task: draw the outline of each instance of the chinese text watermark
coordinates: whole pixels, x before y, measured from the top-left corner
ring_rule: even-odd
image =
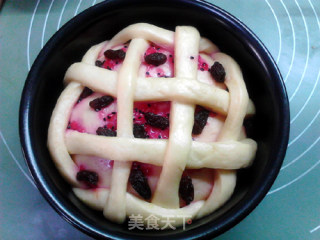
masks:
[[[128,225],[128,229],[131,230],[135,229],[140,230],[161,230],[170,229],[174,230],[176,229],[175,224],[177,222],[182,222],[183,231],[185,228],[186,224],[191,224],[192,222],[191,216],[181,215],[175,216],[171,215],[167,215],[162,218],[160,218],[152,214],[147,217],[144,218],[143,216],[139,214],[137,215],[131,214],[129,217]]]

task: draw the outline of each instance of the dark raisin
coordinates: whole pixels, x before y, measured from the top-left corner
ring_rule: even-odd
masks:
[[[194,59],[194,57],[192,56],[190,56],[190,59]]]
[[[85,87],[79,97],[78,101],[77,101],[78,103],[83,99],[91,95],[93,92],[90,88],[86,87]]]
[[[215,62],[212,66],[209,71],[210,71],[212,77],[218,82],[223,82],[225,81],[225,77],[226,75],[224,67],[219,62]]]
[[[130,184],[131,184],[134,189],[140,196],[146,200],[150,199],[151,197],[151,190],[148,183],[147,179],[141,169],[140,166],[134,163],[133,163],[129,179]]]
[[[209,114],[209,111],[203,108],[201,110],[195,113],[194,118],[194,123],[193,127],[192,134],[200,134],[205,126],[206,125]]]
[[[145,55],[145,59],[146,63],[156,66],[158,66],[165,63],[167,59],[166,55],[161,53],[154,53],[150,54],[146,56]]]
[[[111,96],[102,96],[102,97],[94,99],[95,100],[90,101],[89,106],[90,104],[90,107],[97,111],[100,111],[101,109],[106,107],[110,105],[114,100],[115,99]]]
[[[154,127],[159,128],[163,130],[169,127],[169,119],[165,117],[163,117],[159,115],[154,114],[150,112],[146,112],[148,113],[145,113],[145,117],[147,124]]]
[[[181,198],[185,201],[186,205],[189,205],[194,199],[194,186],[193,186],[191,177],[187,176],[182,176],[181,180],[180,181],[179,190],[179,194]]]
[[[133,129],[133,134],[135,138],[146,138],[147,136],[147,134],[143,125],[138,124],[134,124]]]
[[[123,50],[119,49],[120,50],[115,50],[109,49],[104,52],[105,57],[109,59],[116,60],[123,60],[125,58],[126,54]]]
[[[95,66],[99,67],[103,67],[101,66],[103,65],[105,61],[96,60],[98,61],[95,62]]]
[[[93,188],[97,187],[97,184],[99,180],[99,177],[97,173],[92,171],[84,170],[82,170],[78,172],[76,177],[78,181],[84,182],[88,187]]]
[[[96,131],[97,135],[105,136],[109,136],[113,137],[117,135],[117,132],[110,129],[105,128],[101,127],[99,127]]]
[[[108,70],[112,70],[111,67],[107,66],[106,69]]]

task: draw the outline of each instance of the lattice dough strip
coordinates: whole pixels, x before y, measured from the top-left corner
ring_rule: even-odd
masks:
[[[224,67],[226,71],[225,83],[229,89],[230,95],[230,102],[227,117],[218,137],[218,141],[223,141],[238,140],[239,138],[249,99],[247,91],[240,68],[236,62],[230,57],[222,53],[217,53],[213,55],[214,60],[220,62]],[[197,216],[198,219],[218,207],[217,200],[226,200],[230,198],[236,185],[236,172],[233,170],[216,170],[216,181],[212,192],[204,205],[200,210]]]
[[[87,64],[91,65],[95,65],[95,63],[98,58],[102,48],[108,43],[108,41],[104,41],[91,47],[90,48],[85,54],[82,59],[81,62]]]
[[[223,53],[218,53],[213,56],[213,60],[220,62],[224,67],[226,71],[225,83],[229,89],[230,97],[230,102],[228,110],[228,114],[222,129],[218,138],[218,141],[233,140],[238,140],[240,135],[241,129],[243,125],[243,120],[246,114],[246,111],[249,99],[248,94],[239,65],[230,57]]]
[[[173,50],[174,43],[175,41],[174,36],[174,32],[169,30],[164,29],[150,24],[144,23],[136,23],[138,24],[133,24],[125,28],[115,35],[112,39],[103,49],[104,51],[112,47],[123,43],[135,38],[142,38],[150,41],[170,50]],[[219,51],[219,48],[209,40],[205,38],[201,38],[200,41],[199,52],[204,52],[208,54],[211,54]]]
[[[134,101],[171,101],[175,100],[187,103],[194,103],[206,107],[215,112],[226,115],[228,111],[229,101],[229,93],[225,90],[197,81],[187,81],[183,78],[146,78],[138,77],[136,84],[136,89],[134,93]],[[74,81],[90,88],[95,91],[110,95],[116,97],[117,89],[117,74],[116,72],[82,63],[75,63],[66,71],[65,82],[69,83]],[[250,100],[246,111],[249,116],[255,113],[254,103]],[[144,90],[148,88],[148,92]]]
[[[127,212],[126,214],[128,217],[132,214],[136,216],[140,214],[143,218],[144,222],[148,220],[146,219],[152,215],[159,218],[158,223],[159,227],[163,227],[167,218],[167,216],[170,217],[170,220],[174,221],[174,225],[183,225],[183,218],[185,221],[191,218],[194,218],[200,208],[204,205],[204,201],[198,201],[183,208],[171,209],[163,208],[159,206],[146,202],[137,198],[131,194],[127,192],[126,197]],[[73,188],[75,195],[82,201],[86,204],[94,209],[102,211],[105,202],[108,197],[109,193],[109,189],[95,189],[95,191],[78,188]]]
[[[66,145],[70,154],[77,154],[94,156],[117,161],[134,161],[138,159],[140,162],[152,164],[158,166],[163,166],[163,160],[168,141],[167,140],[153,139],[143,139],[135,138],[131,139],[125,138],[119,138],[100,136],[73,131],[66,134]],[[193,141],[187,161],[187,168],[192,169],[206,168],[223,169],[237,169],[250,166],[255,156],[257,146],[256,142],[250,139],[245,139],[240,141],[231,141],[207,143]],[[122,150],[126,148],[126,152]]]
[[[83,89],[83,86],[76,82],[67,82],[68,86],[64,89],[57,101],[55,108],[52,114],[49,126],[48,133],[48,147],[55,164],[60,173],[68,182],[74,186],[80,186],[80,185],[76,178],[76,174],[78,170],[78,168],[71,158],[65,144],[65,131],[67,127],[71,112],[74,105]],[[83,57],[81,60],[87,64],[94,65],[97,58],[100,50],[107,43],[105,41],[90,48]]]
[[[225,170],[216,170],[215,173],[214,186],[211,193],[210,194],[209,198],[206,200],[204,204],[200,209],[196,216],[196,218],[200,218],[210,213],[219,208],[230,198],[233,193],[234,189],[236,185],[236,175],[235,171]]]
[[[76,174],[78,170],[78,168],[71,158],[67,150],[65,143],[65,131],[67,127],[70,115],[73,107],[84,87],[78,83],[74,82],[70,83],[68,81],[68,86],[64,90],[59,97],[54,110],[52,114],[49,126],[48,133],[48,147],[50,151],[52,157],[57,168],[60,173],[68,182],[74,186],[80,186],[80,185],[76,178]],[[88,64],[94,65],[95,62],[101,49],[106,43],[105,41],[90,48],[83,57],[82,61]]]
[[[117,137],[133,138],[133,99],[138,72],[141,62],[141,57],[149,45],[144,39],[133,39],[130,44],[128,49],[122,66],[118,74],[117,97],[117,107],[118,111],[117,116]],[[109,197],[103,211],[104,216],[116,222],[121,223],[125,220],[126,214],[126,203],[125,194],[126,196],[128,178],[130,173],[131,166],[131,162],[122,162],[116,161],[113,167],[110,191]]]
[[[68,120],[71,113],[72,108],[76,100],[82,91],[83,87],[78,83],[71,83],[67,86],[58,99],[56,106],[52,114],[51,119],[49,126],[48,133],[48,147],[50,151],[52,157],[57,168],[61,174],[68,182],[74,186],[80,186],[80,185],[76,178],[76,174],[78,170],[78,168],[71,158],[67,150],[65,143],[65,132],[68,124]]]
[[[193,118],[195,109],[195,105],[176,101],[171,101],[170,122],[170,133],[162,169],[155,192],[151,203],[168,208],[179,208],[179,185],[181,177],[186,165],[192,141],[192,137],[191,135],[194,122]],[[198,56],[200,36],[198,31],[192,27],[176,27],[175,38],[175,69],[174,73],[177,78],[186,78],[186,81],[194,82],[197,78],[197,68],[198,62],[189,58],[192,56]]]

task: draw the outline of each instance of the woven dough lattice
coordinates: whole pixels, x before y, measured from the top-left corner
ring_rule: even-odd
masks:
[[[195,28],[186,26],[177,26],[175,33],[149,24],[139,23],[130,26],[122,30],[109,41],[94,46],[86,53],[81,62],[71,65],[65,76],[66,87],[59,98],[53,113],[49,127],[48,146],[56,166],[65,179],[74,186],[73,190],[80,199],[94,209],[102,210],[105,217],[120,224],[131,214],[139,214],[146,218],[152,214],[160,219],[169,216],[175,218],[175,225],[181,225],[184,217],[199,218],[210,213],[224,204],[233,193],[236,183],[236,169],[249,166],[254,158],[257,146],[255,141],[244,137],[242,126],[245,116],[254,114],[254,106],[249,98],[240,68],[232,58],[220,52],[217,47],[208,40],[201,37]],[[117,137],[107,137],[73,131],[66,131],[71,112],[85,86],[101,93],[117,98]],[[170,139],[142,139],[133,137],[133,105],[135,101],[171,101],[170,120]],[[71,158],[71,154],[81,154],[114,160],[110,189],[100,188],[92,190],[82,188],[76,177],[79,168]],[[195,201],[186,207],[179,208],[179,184],[184,169],[200,169],[209,168],[215,169],[214,186],[207,200]],[[163,167],[151,202],[144,201],[127,192],[127,186],[131,165],[134,160]],[[151,42],[174,51],[174,77],[164,78],[140,77],[138,73],[145,52]],[[226,117],[216,142],[205,143],[192,140],[192,129],[196,104]],[[217,61],[223,65],[226,72],[225,83],[227,90],[198,81],[198,64],[197,57],[191,59],[190,56],[197,56],[200,54],[210,65]],[[131,40],[121,67],[117,72],[95,66],[96,61],[100,53]]]

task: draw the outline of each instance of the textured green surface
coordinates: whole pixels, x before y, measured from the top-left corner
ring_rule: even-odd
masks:
[[[320,239],[320,177],[319,173],[320,165],[320,88],[319,84],[320,68],[320,0],[249,0],[245,1],[235,0],[211,0],[211,2],[226,10],[244,22],[265,44],[277,62],[284,78],[290,99],[291,119],[291,128],[289,146],[282,170],[270,192],[258,207],[238,225],[218,238],[219,240],[233,239]],[[0,225],[1,239],[90,239],[74,228],[55,213],[31,183],[31,178],[25,164],[21,153],[18,132],[18,110],[21,91],[29,69],[36,56],[46,42],[58,28],[75,15],[94,4],[94,0],[30,0],[26,1],[12,0],[6,2],[0,13],[0,135]]]

